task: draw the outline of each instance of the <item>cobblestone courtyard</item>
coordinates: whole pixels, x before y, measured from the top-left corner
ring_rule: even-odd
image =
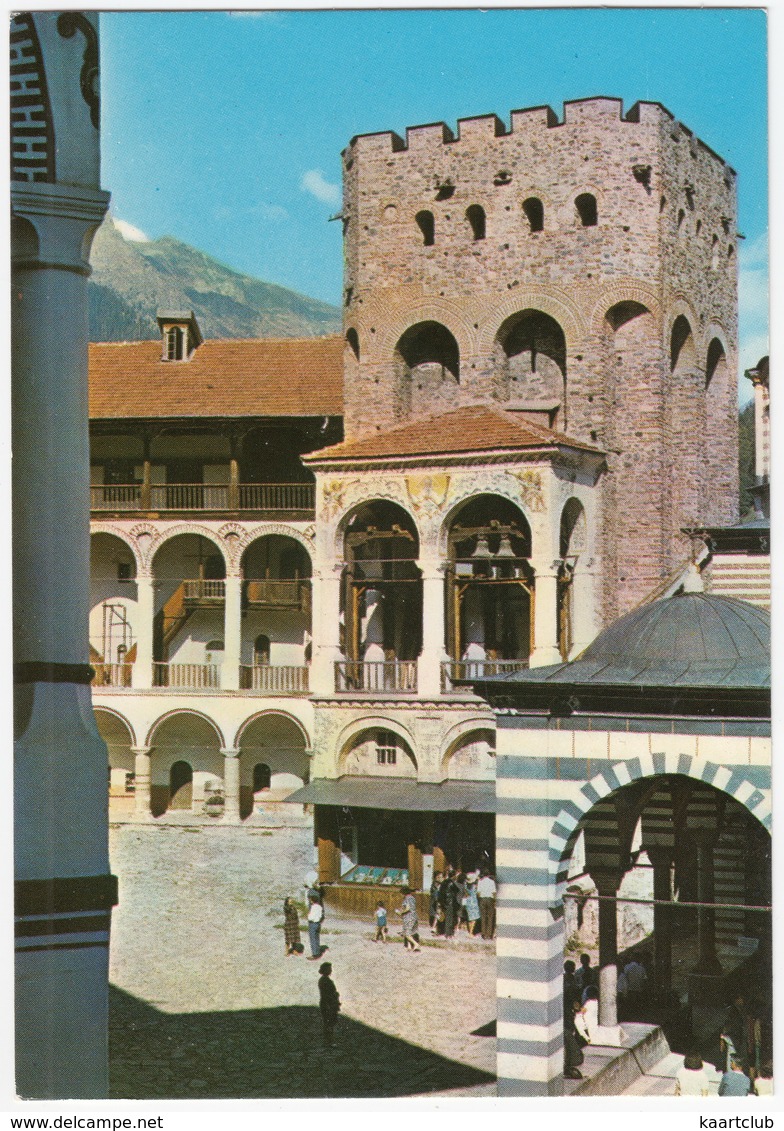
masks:
[[[302,957],[283,957],[282,902],[287,893],[302,900],[302,880],[312,860],[311,830],[119,825],[110,830],[111,869],[119,876],[120,902],[113,916],[111,960],[110,1090],[114,1098],[386,1097],[429,1094],[487,1096],[495,1093],[495,959],[493,945],[465,938],[424,945],[420,954],[405,952],[399,937],[399,917],[390,916],[392,940],[388,945],[374,944],[372,924],[328,915],[322,938],[343,1003],[334,1052],[322,1052],[317,983],[319,965]]]

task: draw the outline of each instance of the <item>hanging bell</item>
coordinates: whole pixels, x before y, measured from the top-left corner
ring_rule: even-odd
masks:
[[[497,558],[513,558],[517,557],[513,549],[508,535],[504,534],[502,537],[500,545],[496,555]]]
[[[488,558],[492,556],[485,535],[480,535],[477,542],[477,545],[471,556],[473,558]]]

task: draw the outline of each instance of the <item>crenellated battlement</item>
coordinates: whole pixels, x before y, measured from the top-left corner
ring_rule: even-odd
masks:
[[[517,136],[529,137],[539,131],[550,131],[565,127],[640,126],[645,127],[670,126],[670,137],[675,141],[683,139],[715,159],[732,179],[736,172],[715,152],[659,102],[636,101],[624,115],[623,102],[618,98],[603,95],[564,102],[561,117],[548,105],[511,110],[508,127],[495,113],[458,119],[456,131],[442,121],[407,127],[405,140],[392,131],[355,135],[342,155],[348,166],[356,155],[374,155],[435,152],[442,147],[459,148],[461,144],[488,143]]]

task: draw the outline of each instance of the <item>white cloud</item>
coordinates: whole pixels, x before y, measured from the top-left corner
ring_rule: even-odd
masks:
[[[329,183],[324,177],[320,170],[314,169],[306,172],[303,176],[301,182],[301,190],[308,192],[321,202],[334,207],[340,206],[341,200],[341,191],[339,186]]]
[[[116,229],[126,241],[131,242],[143,243],[150,242],[148,237],[143,231],[127,222],[120,219],[114,218],[114,225]]]

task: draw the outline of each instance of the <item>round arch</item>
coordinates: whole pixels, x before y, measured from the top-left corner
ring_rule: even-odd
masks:
[[[637,305],[646,309],[657,321],[660,317],[660,305],[655,291],[643,283],[630,278],[620,280],[610,286],[605,287],[600,293],[591,310],[588,319],[591,332],[595,334],[602,332],[609,312],[614,308],[628,303]]]
[[[225,738],[218,724],[207,714],[194,708],[182,707],[170,710],[161,715],[150,725],[144,745],[152,748],[155,744],[155,736],[160,727],[169,720],[179,716],[198,718],[209,726],[214,731],[221,749],[226,748]]]
[[[127,732],[129,740],[129,744],[132,748],[137,746],[137,742],[135,729],[129,720],[117,710],[102,704],[93,706],[93,711],[96,718],[96,722],[98,725],[102,716],[113,720],[125,728]],[[99,733],[101,733],[101,729],[99,724]]]
[[[736,800],[770,833],[772,821],[771,798],[744,776],[742,767],[732,769],[689,755],[654,754],[647,760],[636,758],[609,765],[587,782],[558,814],[552,824],[549,837],[549,855],[551,870],[554,875],[558,873],[563,862],[572,852],[581,821],[597,802],[635,781],[673,775],[680,775],[717,789]]]
[[[463,310],[458,303],[447,299],[431,299],[416,305],[417,317],[413,320],[409,303],[390,311],[382,306],[366,308],[363,321],[372,317],[384,323],[380,335],[374,335],[375,341],[366,341],[366,352],[370,356],[371,344],[375,347],[372,352],[388,360],[396,350],[397,344],[414,326],[432,322],[443,326],[455,340],[461,358],[468,356],[473,352],[475,333]]]
[[[482,491],[470,490],[463,495],[451,501],[449,507],[443,514],[437,536],[438,555],[442,557],[447,556],[449,537],[456,518],[461,510],[477,499],[497,497],[513,505],[524,519],[529,532],[533,532],[533,525],[532,518],[526,507],[521,501],[519,484],[510,476],[508,484],[504,482],[493,483],[492,490],[486,490]]]
[[[90,527],[90,545],[96,535],[108,535],[116,538],[126,546],[134,558],[137,576],[144,571],[145,561],[137,542],[128,532],[109,523],[91,522]]]
[[[365,733],[379,730],[391,732],[403,741],[411,752],[415,766],[420,765],[413,736],[408,729],[395,720],[379,715],[365,716],[349,724],[341,731],[335,744],[337,752],[336,765],[338,771],[343,767],[357,740]]]
[[[176,538],[185,535],[192,535],[201,537],[213,544],[220,555],[224,565],[224,570],[228,572],[230,561],[230,557],[225,544],[214,531],[197,523],[183,523],[158,533],[148,552],[148,560],[154,573],[155,559],[161,549]]]
[[[284,719],[298,729],[306,750],[311,750],[311,739],[302,721],[292,714],[286,711],[275,709],[267,709],[255,712],[244,720],[237,729],[233,742],[234,748],[239,748],[246,731],[257,721],[271,717]]]
[[[586,328],[582,313],[576,303],[565,291],[559,292],[555,287],[546,291],[533,288],[516,289],[489,309],[477,333],[477,349],[480,355],[489,357],[493,355],[499,330],[510,318],[527,310],[536,310],[548,316],[558,323],[564,335],[567,359],[576,343],[584,337]]]
[[[449,730],[442,741],[439,758],[439,766],[447,777],[450,760],[464,747],[470,745],[471,740],[484,742],[493,749],[493,762],[495,755],[495,737],[496,733],[495,720],[479,716],[456,725]]]
[[[408,504],[396,499],[385,497],[379,494],[375,494],[353,503],[340,515],[335,525],[334,532],[333,554],[338,560],[342,560],[345,542],[346,532],[357,515],[363,508],[371,506],[375,504],[389,506],[399,509],[411,525],[416,535],[418,547],[422,547],[422,533],[412,507]]]

